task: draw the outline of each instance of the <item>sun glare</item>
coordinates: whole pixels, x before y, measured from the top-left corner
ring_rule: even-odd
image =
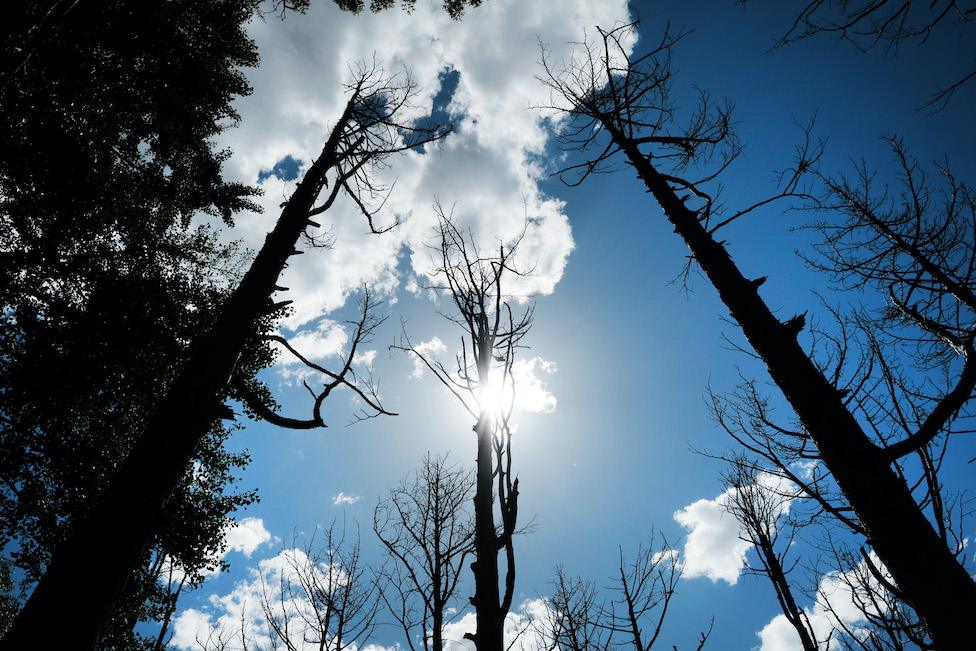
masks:
[[[496,422],[511,410],[515,400],[514,389],[511,382],[503,382],[500,373],[494,373],[487,384],[480,388],[477,394],[478,405],[481,413],[489,416]]]

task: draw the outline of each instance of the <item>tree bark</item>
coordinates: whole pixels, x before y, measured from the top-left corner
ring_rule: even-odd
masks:
[[[472,565],[475,581],[475,592],[472,602],[476,611],[476,632],[473,640],[478,651],[503,651],[503,619],[499,605],[500,597],[498,581],[498,555],[499,547],[494,518],[493,447],[492,443],[494,429],[489,415],[483,413],[475,427],[477,438],[477,457],[476,490],[474,499],[475,519],[475,533],[474,542],[476,559]]]
[[[308,216],[330,169],[338,163],[340,139],[353,111],[350,102],[318,156],[283,209],[276,224],[243,279],[222,308],[210,330],[192,345],[190,356],[125,463],[86,518],[74,524],[70,535],[56,548],[49,567],[0,645],[2,651],[34,648],[40,639],[51,648],[93,649],[102,628],[149,543],[160,528],[167,501],[189,467],[197,447],[213,423],[230,378],[255,321],[268,312],[276,282],[307,224]]]
[[[746,280],[726,250],[707,231],[695,213],[687,207],[633,140],[626,138],[609,119],[602,122],[687,246],[731,313],[816,444],[822,458],[867,532],[869,542],[929,629],[939,650],[971,649],[974,631],[970,620],[976,609],[976,584],[943,543],[915,501],[908,486],[894,473],[882,450],[871,441],[843,402],[842,397],[812,362],[796,339],[801,321],[779,322],[757,292],[761,281]]]

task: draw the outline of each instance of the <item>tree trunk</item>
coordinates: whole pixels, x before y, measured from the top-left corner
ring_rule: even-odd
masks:
[[[757,551],[762,555],[767,574],[773,584],[784,615],[796,631],[800,639],[803,651],[819,651],[810,629],[807,625],[807,618],[796,602],[786,574],[769,538],[765,537],[756,542]]]
[[[490,416],[483,413],[475,427],[477,438],[477,458],[476,491],[474,499],[475,519],[475,533],[474,542],[476,559],[472,564],[475,581],[475,594],[472,602],[476,611],[476,632],[473,640],[478,651],[503,651],[503,622],[499,605],[498,564],[498,553],[499,549],[494,519],[493,448],[493,428]]]
[[[871,545],[929,629],[939,650],[970,649],[973,641],[972,613],[976,611],[976,584],[943,543],[915,501],[907,485],[894,472],[878,447],[871,441],[843,403],[842,397],[812,362],[798,342],[796,322],[780,323],[757,293],[761,281],[746,280],[724,248],[705,230],[696,213],[688,208],[634,143],[606,120],[604,124],[681,237],[735,319],[816,444],[824,462],[865,528]]]
[[[352,104],[348,105],[321,152],[285,206],[276,225],[241,282],[222,307],[210,331],[193,343],[188,359],[119,472],[86,517],[73,525],[71,533],[55,550],[49,567],[0,645],[0,649],[12,651],[36,647],[40,638],[50,648],[93,649],[104,624],[160,525],[167,500],[188,469],[199,444],[215,420],[228,383],[256,319],[267,313],[275,285],[307,224],[308,217],[329,170],[338,162],[340,137],[350,118]]]

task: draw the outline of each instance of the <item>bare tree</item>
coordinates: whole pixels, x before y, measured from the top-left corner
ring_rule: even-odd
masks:
[[[277,223],[241,281],[222,308],[209,331],[191,344],[188,360],[165,395],[126,462],[91,511],[55,551],[49,567],[3,641],[2,648],[21,649],[31,645],[37,630],[56,617],[63,623],[48,637],[51,645],[90,648],[155,532],[162,526],[166,502],[183,477],[197,447],[214,419],[227,413],[221,406],[238,360],[259,321],[277,313],[289,303],[272,301],[271,294],[284,289],[275,284],[291,256],[303,252],[295,248],[308,229],[320,227],[312,218],[329,210],[342,191],[359,206],[373,231],[383,231],[374,222],[376,211],[368,205],[381,188],[375,184],[373,172],[391,156],[445,136],[443,128],[417,128],[397,116],[415,94],[415,85],[407,75],[389,76],[374,63],[353,72],[353,81],[346,87],[349,99],[320,152],[283,208]]]
[[[287,557],[287,566],[279,575],[279,585],[265,585],[262,574],[262,609],[273,648],[281,646],[291,651],[313,647],[321,651],[341,651],[363,647],[375,629],[380,602],[377,578],[361,559],[359,536],[349,541],[344,527],[340,533],[334,525],[312,535],[302,551],[296,547]],[[323,538],[319,544],[315,540],[320,534]]]
[[[652,534],[649,544],[639,546],[633,559],[628,561],[621,548],[617,571],[608,588],[608,600],[603,600],[593,583],[580,578],[568,576],[562,567],[557,568],[552,593],[546,600],[547,614],[543,622],[535,624],[539,645],[547,649],[568,649],[579,651],[595,649],[632,648],[636,651],[649,651],[659,641],[681,574],[677,554],[664,539],[658,547]],[[695,648],[699,651],[704,647],[713,629],[711,623],[700,635]]]
[[[774,473],[765,473],[746,457],[738,456],[733,458],[730,470],[725,476],[724,481],[729,497],[726,508],[739,522],[742,540],[752,543],[759,561],[759,566],[747,566],[750,571],[766,576],[772,584],[782,611],[787,620],[796,631],[804,651],[819,651],[817,636],[804,609],[798,605],[788,576],[795,567],[798,559],[789,557],[796,529],[781,521],[798,495]]]
[[[582,651],[606,651],[612,647],[612,633],[606,622],[604,605],[600,601],[595,585],[578,577],[570,577],[560,565],[556,570],[552,593],[547,600],[547,616],[541,626],[537,626],[537,635],[540,647],[551,650]]]
[[[777,44],[781,46],[818,35],[831,35],[849,42],[861,52],[880,47],[890,54],[896,53],[902,45],[909,43],[924,44],[936,38],[935,34],[945,35],[952,29],[963,44],[965,31],[976,18],[976,5],[956,0],[942,0],[931,2],[911,0],[808,0]],[[976,77],[976,70],[969,61],[965,64],[971,66],[953,81],[935,91],[922,108],[944,108],[958,89]],[[948,68],[955,63],[947,60],[944,67]],[[968,55],[971,60],[974,53],[971,49]]]
[[[452,372],[438,360],[428,358],[411,343],[407,335],[393,348],[414,354],[460,402],[476,422],[474,429],[477,440],[476,475],[474,503],[474,562],[475,594],[471,600],[476,612],[477,631],[466,635],[480,651],[500,651],[503,647],[503,625],[511,606],[515,583],[515,561],[513,537],[516,532],[518,500],[518,480],[512,473],[510,417],[514,406],[512,367],[516,351],[531,325],[532,307],[516,312],[502,282],[521,273],[512,264],[512,257],[522,236],[509,243],[500,242],[497,254],[487,255],[481,252],[470,234],[465,233],[438,205],[439,223],[433,289],[448,293],[457,313],[447,317],[462,328],[461,352],[456,356],[456,367]],[[499,590],[500,575],[498,557],[501,550],[505,555],[504,591]],[[496,496],[501,526],[496,526]]]
[[[474,486],[474,473],[450,464],[446,456],[432,457],[427,453],[420,468],[399,484],[374,510],[373,528],[387,550],[392,565],[385,570],[387,579],[383,598],[389,610],[402,628],[411,651],[416,650],[415,639],[420,638],[425,651],[444,651],[443,628],[452,618],[450,613],[465,561],[473,552],[473,522],[469,506]]]
[[[775,200],[811,196],[801,183],[819,156],[819,147],[807,143],[799,148],[793,167],[785,172],[780,190],[774,195],[734,212],[723,211],[708,185],[733,162],[740,148],[731,132],[729,107],[714,107],[705,94],[685,127],[676,123],[676,110],[670,100],[670,52],[680,37],[666,32],[657,46],[631,60],[627,45],[634,25],[625,25],[599,32],[598,42],[583,44],[581,56],[558,67],[544,55],[545,82],[552,91],[551,108],[569,116],[571,125],[559,135],[565,144],[591,152],[587,161],[566,170],[577,184],[593,173],[607,170],[618,155],[624,155],[691,253],[690,260],[697,264],[714,288],[799,419],[798,428],[784,428],[768,419],[758,422],[789,442],[794,453],[820,461],[846,502],[837,506],[820,497],[823,506],[863,532],[892,576],[899,590],[923,619],[936,643],[944,648],[964,648],[971,637],[966,615],[976,606],[976,584],[918,503],[899,465],[903,454],[916,452],[925,444],[931,431],[944,431],[971,396],[972,381],[964,369],[947,392],[927,400],[929,414],[916,414],[924,426],[903,442],[880,439],[860,421],[851,394],[846,377],[829,373],[822,361],[805,351],[798,338],[807,321],[804,313],[781,322],[758,293],[766,278],[745,278],[716,233]],[[789,462],[776,455],[783,474],[789,476]],[[704,162],[719,157],[710,170],[703,169]],[[762,447],[750,450],[761,455]]]

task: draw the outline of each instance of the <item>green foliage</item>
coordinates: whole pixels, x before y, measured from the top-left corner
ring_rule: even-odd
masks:
[[[43,571],[51,551],[78,517],[84,514],[126,455],[185,356],[188,343],[209,325],[216,310],[240,275],[241,252],[219,242],[212,230],[191,225],[192,216],[207,212],[229,223],[234,212],[250,206],[255,189],[222,180],[220,168],[228,153],[214,150],[212,139],[238,119],[230,102],[250,90],[240,68],[257,64],[257,54],[243,27],[258,6],[251,0],[115,2],[88,3],[25,1],[9,8],[0,29],[0,385],[0,546],[10,558],[0,579],[9,580],[11,561],[27,590]],[[132,634],[133,623],[166,617],[172,594],[158,578],[163,556],[174,558],[195,584],[221,548],[229,514],[257,499],[254,493],[234,491],[235,473],[249,458],[223,450],[229,430],[217,420],[179,492],[168,504],[171,526],[158,536],[102,644],[103,648],[145,648],[151,643]],[[249,377],[270,361],[270,351],[257,345],[244,356],[240,374]]]
[[[468,7],[476,7],[481,5],[482,0],[444,0],[443,7],[452,19],[459,20]],[[333,0],[341,9],[355,13],[359,13],[366,8],[366,0]],[[391,8],[397,4],[397,0],[370,0],[369,9],[373,12],[380,12]],[[399,0],[403,10],[409,13],[413,11],[416,5],[416,0]]]

